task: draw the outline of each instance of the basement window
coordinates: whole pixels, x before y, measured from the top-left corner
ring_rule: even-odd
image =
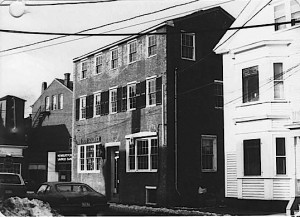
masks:
[[[157,187],[155,186],[147,186],[145,187],[146,191],[146,204],[149,205],[156,205],[157,203],[157,194],[156,196],[157,191]]]

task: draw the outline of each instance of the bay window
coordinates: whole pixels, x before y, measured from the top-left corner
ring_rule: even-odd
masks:
[[[258,101],[259,99],[259,75],[258,66],[252,66],[254,67],[244,68],[242,71],[242,75],[243,97],[243,103],[255,101]]]
[[[156,172],[158,168],[158,142],[157,138],[139,138],[134,140],[133,143],[128,144],[127,151],[127,171],[130,172]]]

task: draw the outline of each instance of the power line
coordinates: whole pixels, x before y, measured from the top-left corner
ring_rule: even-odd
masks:
[[[145,16],[157,13],[177,7],[193,3],[200,0],[195,0],[190,2],[176,5],[172,6],[162,9],[144,14],[135,16],[133,17],[118,21],[117,21],[99,26],[87,29],[77,32],[78,34],[89,31],[101,28],[120,23]],[[163,19],[169,18],[175,16],[181,15],[186,13],[190,13],[196,11],[203,10],[207,8],[218,6],[222,5],[220,4],[225,4],[236,0],[228,0],[228,1],[212,5],[207,6],[200,9],[196,9],[181,13],[153,20],[144,22],[139,24],[135,24],[135,25],[139,25]],[[21,46],[8,49],[0,51],[0,53],[23,48],[43,43],[58,39],[60,39],[69,36],[64,35],[62,36],[61,36],[33,43]],[[23,51],[22,52],[22,53],[25,52],[44,48],[65,43],[82,39],[86,38],[91,36],[86,36],[79,39],[75,39],[46,46],[38,47],[40,48],[31,49]],[[16,54],[21,53],[21,52],[17,52],[8,55],[4,55],[0,56],[0,57],[12,55]],[[125,28],[119,28],[121,29],[116,29],[118,30],[123,29]],[[116,30],[112,30],[108,32],[115,31]],[[128,26],[130,27],[134,26],[133,24],[132,26]]]
[[[157,13],[174,8],[193,3],[200,0],[193,0],[193,1],[185,3],[172,6],[158,10],[131,17],[129,18],[117,21],[102,25],[95,27],[82,30],[76,33],[79,33],[77,34],[89,31],[94,30],[105,27],[116,24],[128,21],[142,17],[150,15]],[[62,36],[46,40],[41,41],[26,45],[26,48],[28,46],[35,45],[41,43],[47,42],[53,40],[59,39],[64,37],[68,37],[65,35],[63,36]],[[13,49],[7,49],[9,50],[4,50],[6,51],[11,50]],[[25,47],[25,46],[22,46],[22,48]],[[3,52],[4,51],[0,51],[1,52]]]
[[[27,3],[26,1],[25,5],[30,7],[32,6],[36,7],[37,6],[55,6],[68,5],[85,4],[102,3],[108,3],[117,1],[121,1],[119,0],[98,0],[90,1],[92,0],[86,1],[81,1],[83,0],[78,1],[74,0],[63,0],[66,1],[71,1],[73,2],[68,2],[52,3],[41,3],[37,4],[33,3]],[[10,6],[10,4],[6,3],[2,4],[0,4],[0,6]]]
[[[12,30],[4,29],[0,29],[0,32],[12,33],[23,34],[44,35],[53,35],[74,36],[135,36],[154,35],[158,35],[175,34],[179,34],[177,33],[158,32],[140,33],[100,33],[90,34],[80,33],[52,32],[44,32],[28,31]],[[285,24],[300,23],[300,20],[294,20],[290,21],[283,22],[269,23],[263,24],[244,26],[236,27],[222,28],[218,28],[202,29],[198,31],[190,31],[185,33],[196,33],[212,31],[216,31],[227,30],[225,31],[232,30],[236,30],[245,29],[256,28],[272,26]]]

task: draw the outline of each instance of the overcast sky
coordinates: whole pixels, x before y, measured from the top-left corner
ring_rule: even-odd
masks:
[[[126,19],[172,6],[192,2],[183,6],[179,6],[162,12],[121,23],[104,28],[100,28],[85,33],[102,33],[124,27],[136,25],[133,27],[111,32],[112,33],[130,33],[137,32],[161,22],[159,19],[181,14],[203,8],[205,9],[209,6],[215,6],[220,3],[222,7],[235,17],[238,15],[247,2],[247,0],[201,0],[197,1],[193,0],[120,0],[111,2],[64,5],[30,6],[26,6],[26,12],[21,18],[15,18],[10,15],[8,4],[12,1],[4,1],[0,7],[0,29],[43,32],[58,32],[73,33],[107,24],[113,22]],[[58,36],[52,36],[12,33],[0,32],[0,97],[7,95],[14,95],[26,100],[25,107],[25,118],[31,113],[31,106],[40,95],[42,82],[46,81],[48,85],[56,78],[64,78],[64,73],[71,73],[71,78],[73,78],[73,58],[77,57],[120,39],[120,36],[100,36],[86,37],[81,39],[77,36],[63,38],[5,52],[4,50],[26,45],[44,40],[53,38]],[[71,2],[71,0],[57,0],[53,1],[37,0],[26,0],[27,4],[62,3]],[[73,0],[76,1],[87,1],[91,2],[96,0]]]

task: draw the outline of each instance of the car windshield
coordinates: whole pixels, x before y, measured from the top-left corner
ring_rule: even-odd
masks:
[[[76,184],[58,184],[60,185],[56,185],[56,187],[57,191],[62,192],[90,192],[93,190],[88,187],[88,186]]]
[[[21,184],[21,181],[18,175],[12,174],[0,174],[0,183],[11,184]]]

